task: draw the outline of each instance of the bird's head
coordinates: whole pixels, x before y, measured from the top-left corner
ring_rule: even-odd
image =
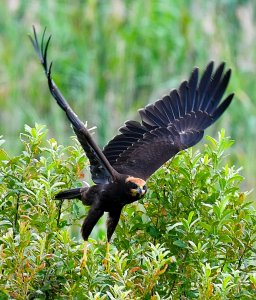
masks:
[[[128,194],[134,198],[138,199],[142,198],[145,194],[147,190],[146,182],[143,180],[139,178],[131,177],[130,175],[125,181],[126,189]]]

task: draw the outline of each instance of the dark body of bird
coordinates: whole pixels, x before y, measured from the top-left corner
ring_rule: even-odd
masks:
[[[80,199],[84,205],[92,206],[86,218],[83,223],[81,230],[84,240],[88,240],[88,238],[93,228],[97,222],[104,212],[108,212],[107,227],[107,236],[109,242],[119,220],[120,215],[123,207],[127,204],[131,203],[138,200],[143,196],[147,189],[144,181],[138,181],[144,184],[140,187],[141,191],[137,190],[137,185],[133,195],[129,193],[130,189],[129,187],[132,183],[128,180],[133,179],[136,183],[137,181],[134,177],[134,179],[127,175],[117,174],[115,181],[107,184],[99,184],[91,186],[92,187],[77,188],[61,192],[56,195],[55,199]]]
[[[178,152],[194,145],[202,139],[205,129],[217,120],[231,103],[234,94],[229,95],[221,102],[230,78],[231,70],[224,71],[225,63],[220,64],[214,72],[214,63],[210,62],[200,79],[198,68],[194,69],[189,79],[181,83],[178,89],[173,90],[161,99],[139,111],[142,122],[128,121],[119,129],[120,133],[113,138],[102,150],[97,146],[88,130],[72,110],[51,78],[51,70],[52,64],[47,65],[47,53],[50,37],[45,42],[45,31],[40,45],[34,28],[34,36],[31,40],[46,74],[50,91],[60,107],[64,110],[73,127],[79,141],[89,159],[92,178],[95,184],[91,187],[77,188],[61,192],[56,195],[56,199],[79,199],[86,205],[91,207],[83,223],[81,231],[83,237],[86,242],[93,228],[104,212],[108,212],[107,231],[107,237],[109,242],[118,223],[121,212],[124,205],[131,203],[143,197],[147,190],[146,181],[153,173]]]

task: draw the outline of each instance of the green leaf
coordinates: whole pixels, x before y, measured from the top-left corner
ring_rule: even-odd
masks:
[[[0,150],[0,161],[6,161],[4,160],[8,161],[9,159],[9,157],[5,150],[1,149]]]
[[[177,240],[173,242],[173,244],[181,248],[187,248],[187,246],[184,242],[180,240]]]

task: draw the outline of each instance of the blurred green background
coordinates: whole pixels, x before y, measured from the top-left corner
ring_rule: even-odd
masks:
[[[5,0],[1,2],[0,19],[0,134],[4,135],[7,150],[14,154],[20,151],[18,142],[19,134],[27,123],[32,127],[35,122],[48,125],[50,136],[54,136],[61,143],[71,143],[67,137],[73,133],[65,116],[49,95],[45,77],[27,35],[32,33],[32,25],[35,25],[40,36],[45,26],[52,39],[49,56],[54,62],[53,76],[63,93],[82,120],[88,121],[89,127],[97,126],[96,137],[101,146],[114,135],[125,120],[138,118],[136,110],[164,95],[167,91],[178,86],[182,79],[186,79],[195,65],[203,69],[210,60],[227,62],[227,66],[233,70],[229,91],[235,91],[236,96],[231,106],[216,125],[207,130],[207,134],[217,137],[217,130],[224,126],[226,134],[237,140],[230,157],[231,162],[243,166],[243,174],[246,178],[245,190],[255,187],[256,164],[255,160],[256,136],[255,132],[256,124],[256,1],[228,0],[211,1],[199,0],[162,0],[53,1]]]

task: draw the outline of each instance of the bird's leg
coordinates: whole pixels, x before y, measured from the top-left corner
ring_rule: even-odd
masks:
[[[118,223],[120,216],[122,207],[121,209],[117,209],[110,212],[109,212],[107,220],[107,238],[106,251],[106,255],[103,261],[103,265],[104,265],[107,272],[108,273],[110,273],[110,250],[110,241],[116,227]]]
[[[98,207],[99,206],[93,204],[91,208],[88,213],[87,217],[85,219],[82,225],[81,231],[83,238],[85,241],[84,247],[83,256],[80,267],[83,268],[86,266],[87,260],[87,254],[88,242],[88,238],[92,230],[102,215],[103,215],[104,211]]]

